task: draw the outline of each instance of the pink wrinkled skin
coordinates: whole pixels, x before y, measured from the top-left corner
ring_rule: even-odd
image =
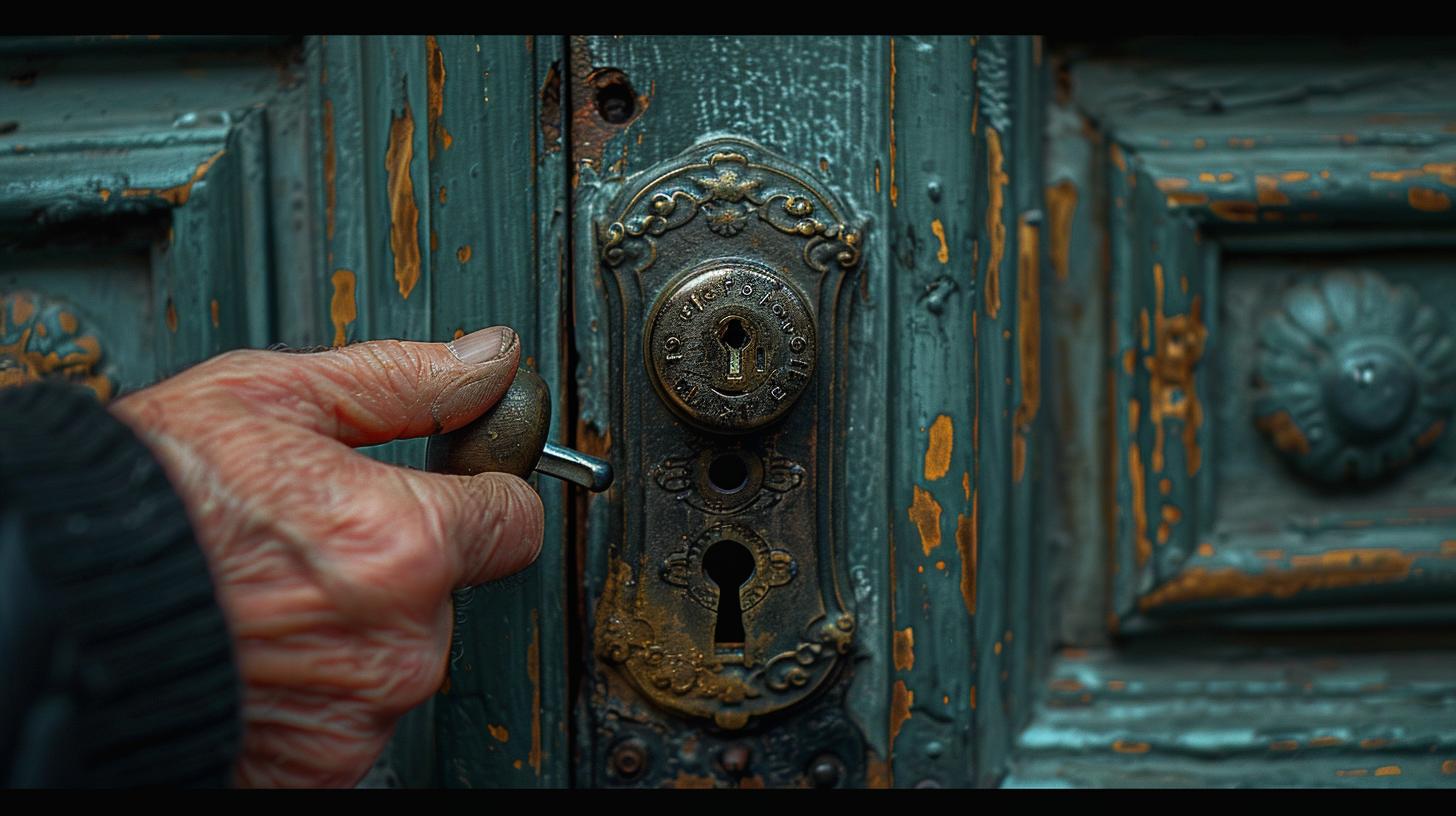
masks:
[[[507,329],[498,356],[476,365],[463,364],[444,344],[377,341],[314,354],[255,351],[228,352],[112,405],[158,456],[185,504],[214,578],[217,594],[231,630],[244,688],[244,740],[235,771],[236,783],[247,786],[344,786],[357,783],[380,754],[400,716],[438,690],[444,680],[452,622],[450,590],[506,576],[533,563],[541,546],[543,518],[539,497],[524,481],[506,474],[451,476],[409,470],[373,461],[350,448],[455,429],[478,416],[499,399],[515,375],[520,341]]]

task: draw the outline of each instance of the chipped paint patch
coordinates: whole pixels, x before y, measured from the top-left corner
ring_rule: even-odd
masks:
[[[968,614],[974,615],[976,611],[976,584],[978,549],[977,519],[978,513],[978,492],[973,499],[970,516],[958,513],[955,538],[961,566],[960,590]]]
[[[154,197],[163,199],[176,207],[184,206],[190,198],[194,185],[203,180],[212,167],[225,153],[225,149],[221,149],[197,166],[189,180],[173,187],[161,189],[147,188],[135,188],[122,190],[122,196],[126,198],[145,198]]]
[[[941,545],[940,517],[942,510],[940,505],[930,493],[918,485],[913,485],[913,500],[908,512],[910,520],[916,525],[921,542],[924,555],[928,557],[932,551]]]
[[[407,102],[400,116],[392,117],[385,158],[388,196],[390,207],[390,245],[394,260],[394,274],[401,297],[407,299],[418,282],[421,268],[421,256],[419,242],[419,210],[414,195],[414,187],[410,171],[413,154],[414,121],[410,106]]]
[[[468,262],[472,256],[472,249],[471,245],[467,244],[460,247],[457,251],[456,255],[459,263],[464,264]]]
[[[1135,538],[1136,556],[1138,568],[1144,566],[1151,555],[1151,543],[1148,537],[1148,523],[1143,466],[1138,445],[1135,441],[1129,447],[1128,456],[1129,478],[1132,502],[1132,510],[1136,533]]]
[[[434,35],[426,35],[428,73],[427,71],[427,125],[429,137],[427,149],[428,160],[434,160],[437,144],[445,150],[450,149],[453,139],[441,123],[444,103],[443,91],[447,75],[443,54]]]
[[[347,326],[357,318],[357,310],[355,296],[356,276],[351,270],[341,268],[336,270],[331,277],[333,292],[330,303],[330,315],[335,331],[333,346],[337,347],[345,345],[347,341]]]
[[[217,299],[211,299],[209,308],[211,325],[215,328],[220,328],[220,305]]]
[[[509,740],[509,731],[505,725],[487,724],[487,731],[494,739],[501,743],[507,743]]]
[[[1244,200],[1222,200],[1213,202],[1209,206],[1210,211],[1217,217],[1224,220],[1233,222],[1252,223],[1257,220],[1258,206],[1255,202]]]
[[[1122,740],[1119,739],[1113,742],[1111,747],[1114,752],[1128,754],[1140,754],[1147,753],[1150,749],[1150,744],[1145,742],[1137,742]]]
[[[897,152],[895,114],[895,89],[897,69],[896,64],[896,44],[894,36],[889,38],[889,79],[888,102],[889,146],[889,196],[892,207],[898,207],[898,188],[896,180],[896,168]]]
[[[1040,402],[1040,361],[1039,236],[1038,227],[1022,216],[1018,224],[1018,314],[1017,321],[1018,355],[1021,398],[1013,417],[1012,466],[1013,480],[1020,483],[1025,473],[1028,441]]]
[[[1045,192],[1049,226],[1049,259],[1058,281],[1067,281],[1069,274],[1070,246],[1073,220],[1078,200],[1078,188],[1072,180],[1064,180],[1056,184],[1047,186]]]
[[[1001,306],[1000,281],[1000,267],[1005,254],[1006,228],[1004,221],[1005,189],[1010,180],[1005,168],[1000,136],[996,129],[988,126],[986,133],[989,176],[988,180],[989,200],[986,214],[988,235],[991,245],[986,271],[986,314],[993,319],[997,319]]]
[[[939,244],[939,248],[936,255],[938,262],[944,265],[948,263],[949,257],[949,252],[943,223],[938,218],[932,220],[931,227],[932,232],[938,240]]]
[[[914,637],[913,628],[908,627],[904,629],[895,631],[893,635],[893,661],[896,671],[909,671],[914,669]]]
[[[1155,354],[1145,360],[1150,375],[1149,384],[1150,399],[1149,417],[1155,428],[1155,442],[1151,463],[1153,472],[1162,472],[1164,463],[1164,421],[1171,419],[1181,420],[1183,427],[1183,441],[1188,476],[1193,477],[1201,466],[1201,449],[1198,445],[1197,434],[1203,423],[1203,409],[1198,396],[1194,373],[1202,357],[1208,332],[1201,319],[1201,295],[1193,298],[1188,314],[1166,316],[1165,282],[1162,264],[1154,264],[1154,275],[1156,312],[1154,316]]]
[[[1378,777],[1397,776],[1401,775],[1402,771],[1400,767],[1395,765],[1377,767],[1373,774]]]
[[[1265,174],[1257,174],[1255,179],[1257,203],[1261,206],[1284,206],[1290,203],[1288,196],[1277,188],[1281,180],[1277,176]]]
[[[1288,569],[1272,568],[1264,572],[1251,574],[1235,568],[1212,569],[1200,567],[1186,569],[1141,599],[1138,604],[1145,609],[1172,603],[1238,598],[1272,597],[1278,599],[1287,599],[1305,592],[1393,582],[1407,578],[1418,555],[1393,548],[1353,548],[1327,551],[1319,554],[1290,557]]]
[[[1442,212],[1451,208],[1451,199],[1446,193],[1426,187],[1410,187],[1407,195],[1410,206],[1415,209],[1426,212]]]
[[[173,299],[169,297],[166,302],[165,315],[166,326],[170,332],[174,333],[178,330],[179,322],[179,316]]]
[[[1278,450],[1307,456],[1311,449],[1308,439],[1287,411],[1282,411],[1255,419],[1256,427],[1268,434]]]
[[[903,680],[897,680],[893,686],[890,710],[890,740],[892,755],[894,742],[898,736],[904,723],[912,717],[911,707],[914,702],[914,693],[908,689]]]
[[[929,430],[929,438],[924,458],[924,476],[929,481],[936,481],[946,476],[950,468],[954,433],[952,419],[947,415],[941,414],[933,421]]]

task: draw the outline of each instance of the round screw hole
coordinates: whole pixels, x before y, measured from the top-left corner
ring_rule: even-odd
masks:
[[[737,453],[725,453],[714,458],[708,468],[708,480],[712,487],[719,492],[727,494],[735,493],[744,488],[747,483],[749,475],[748,465],[742,455]]]
[[[613,69],[598,74],[593,83],[596,87],[595,101],[600,116],[607,122],[613,124],[622,124],[628,122],[636,112],[636,97],[626,75],[620,71]]]

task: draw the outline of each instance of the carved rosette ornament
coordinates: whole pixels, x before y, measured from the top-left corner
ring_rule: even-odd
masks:
[[[1436,307],[1423,303],[1410,287],[1393,285],[1372,270],[1337,270],[1289,289],[1276,312],[1262,325],[1256,367],[1255,422],[1272,444],[1299,471],[1322,482],[1366,481],[1389,475],[1432,446],[1444,435],[1456,397],[1456,345]]]
[[[115,385],[102,368],[103,355],[99,338],[87,331],[74,308],[59,301],[31,292],[18,291],[0,294],[0,388],[43,379],[63,379],[90,388],[103,403],[113,395]]]

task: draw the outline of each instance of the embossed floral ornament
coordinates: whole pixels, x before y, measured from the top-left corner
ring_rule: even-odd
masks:
[[[111,397],[114,389],[111,379],[99,370],[102,354],[100,343],[94,335],[86,334],[74,310],[59,302],[31,292],[18,291],[0,295],[0,387],[15,386],[27,382],[48,378],[66,379],[89,388],[104,402]]]
[[[1285,294],[1277,312],[1262,325],[1256,368],[1255,422],[1277,449],[1303,473],[1326,482],[1373,479],[1391,473],[1437,442],[1445,431],[1456,396],[1456,341],[1448,334],[1441,314],[1430,305],[1421,303],[1410,287],[1390,285],[1380,274],[1366,270],[1336,270],[1311,283],[1296,285]]]

